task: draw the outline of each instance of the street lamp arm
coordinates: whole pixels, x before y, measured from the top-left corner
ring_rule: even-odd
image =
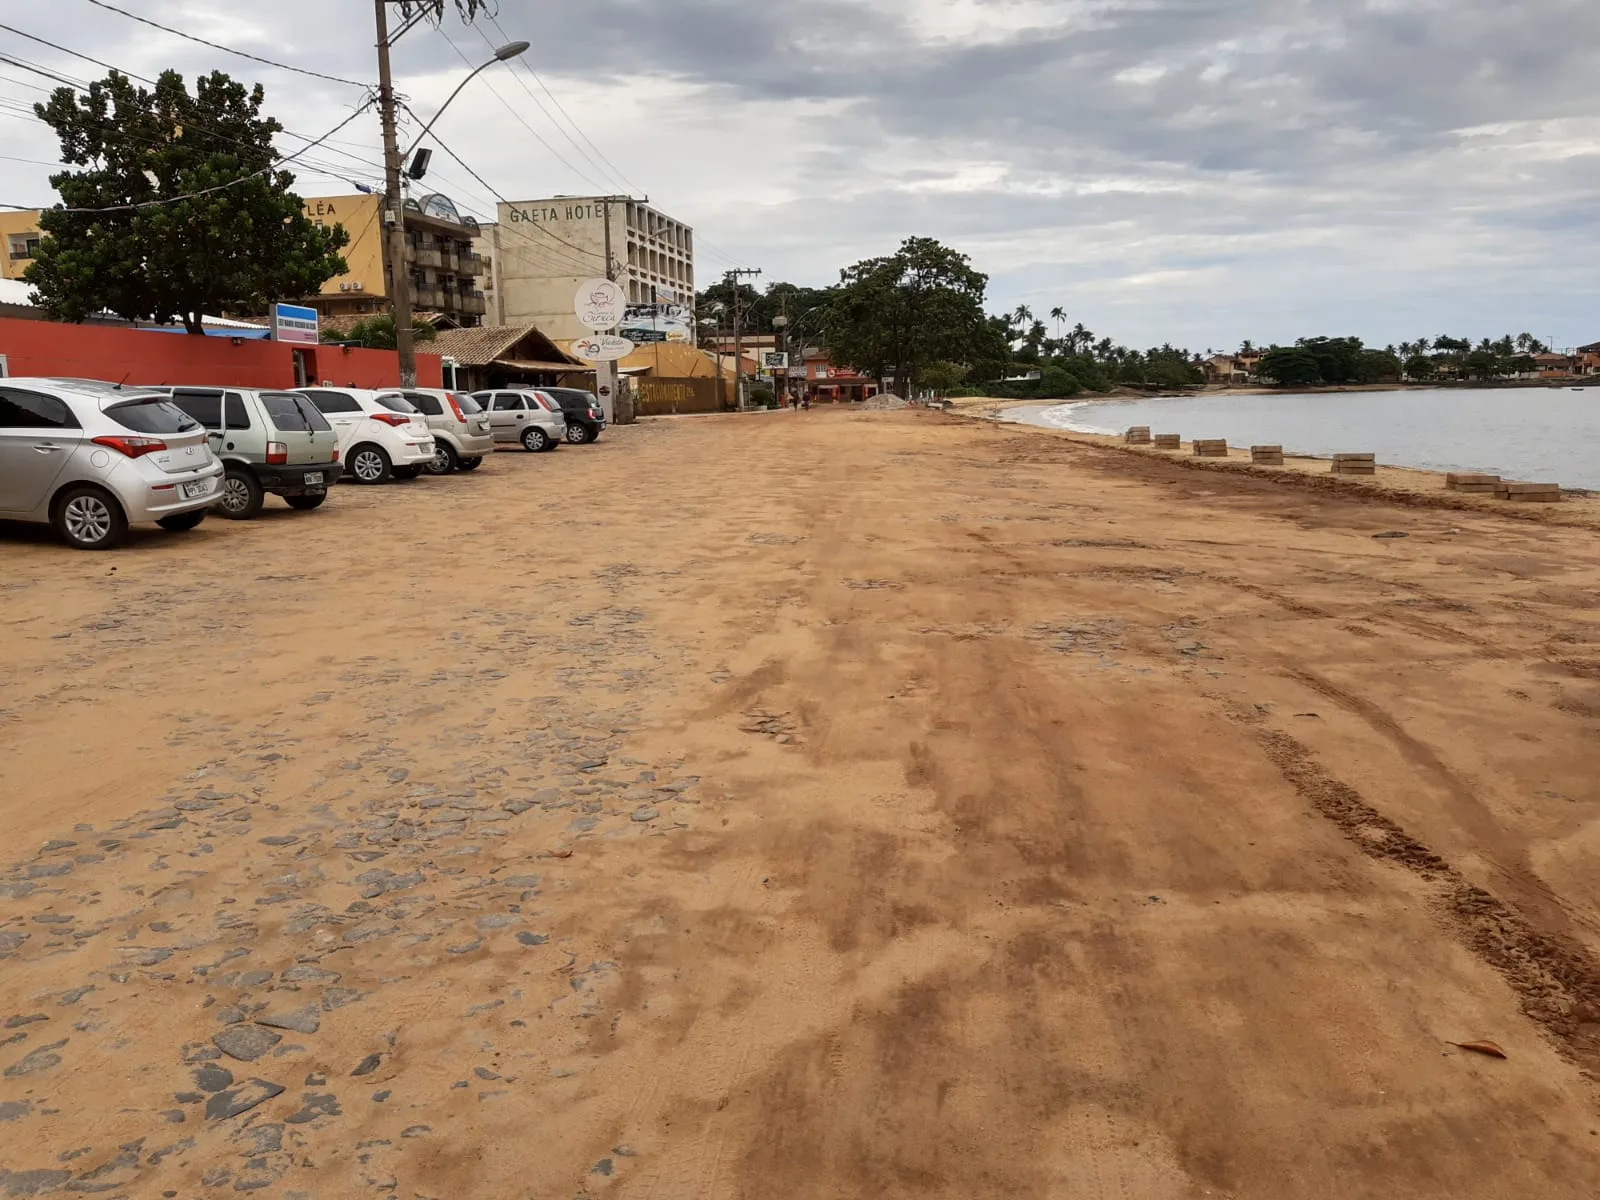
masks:
[[[430,119],[409,148],[400,156],[402,162],[408,159],[421,143],[442,114],[464,89],[479,73],[498,62],[507,61],[524,53],[531,44],[525,41],[518,41],[502,46],[495,51],[493,58],[477,67],[465,77]]]

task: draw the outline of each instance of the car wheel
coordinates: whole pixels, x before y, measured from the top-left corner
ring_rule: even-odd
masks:
[[[259,515],[264,503],[264,493],[259,483],[250,472],[237,466],[230,465],[226,467],[216,507],[220,515],[233,520],[247,520]]]
[[[482,465],[483,458],[475,456],[460,459],[458,463],[459,470],[464,471],[471,471],[475,470]]]
[[[284,497],[287,503],[294,510],[305,511],[314,510],[322,505],[327,499],[327,492],[309,493]]]
[[[540,452],[545,450],[551,445],[551,440],[542,428],[536,427],[529,427],[523,433],[521,439],[522,444],[528,452]]]
[[[421,474],[424,467],[417,466],[393,467],[393,477],[398,480],[407,481],[416,480]]]
[[[456,470],[460,460],[454,449],[449,444],[442,441],[436,441],[434,456],[426,465],[425,469],[429,474],[437,476],[447,475]]]
[[[59,536],[73,547],[88,550],[104,550],[113,548],[125,537],[127,529],[126,516],[118,503],[106,492],[91,486],[75,486],[59,495],[54,507],[52,523]]]
[[[207,515],[205,509],[200,509],[184,513],[172,515],[159,519],[157,523],[162,529],[172,532],[185,532],[193,529],[200,525]]]
[[[389,457],[380,447],[368,444],[362,444],[351,453],[347,460],[349,470],[359,484],[372,485],[385,483],[393,476],[393,470]]]
[[[569,424],[566,431],[566,442],[575,445],[583,445],[589,440],[588,430],[580,424]]]

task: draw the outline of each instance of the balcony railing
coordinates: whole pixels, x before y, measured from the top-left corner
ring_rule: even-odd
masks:
[[[412,249],[411,254],[412,262],[417,266],[427,268],[440,269],[442,264],[442,255],[437,249],[431,248]]]

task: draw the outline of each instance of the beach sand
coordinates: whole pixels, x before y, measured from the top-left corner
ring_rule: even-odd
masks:
[[[341,486],[322,511],[138,537],[118,554],[74,554],[32,529],[0,530],[0,828],[0,1195],[277,1197],[976,1198],[1590,1200],[1600,1184],[1600,547],[1573,507],[1439,509],[1343,479],[1330,489],[1110,448],[1084,438],[928,412],[818,411],[652,421],[552,455],[497,454],[478,474],[371,489]],[[1457,1045],[1496,1042],[1503,1060]]]

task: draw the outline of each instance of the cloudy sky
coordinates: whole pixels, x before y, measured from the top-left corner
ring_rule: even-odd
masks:
[[[823,285],[846,263],[891,250],[905,235],[932,235],[960,247],[991,277],[991,308],[1062,306],[1095,331],[1138,346],[1167,340],[1197,349],[1351,333],[1378,344],[1445,332],[1474,337],[1527,330],[1563,346],[1600,339],[1600,93],[1600,2],[1578,0],[814,0],[802,5],[739,0],[500,0],[497,23],[416,28],[396,48],[397,85],[425,120],[493,42],[531,40],[526,66],[494,67],[475,80],[437,126],[446,144],[509,199],[631,190],[696,228],[701,284],[733,265],[762,267],[764,278]],[[220,69],[267,86],[269,106],[290,130],[317,137],[349,113],[361,90],[270,68],[148,28],[82,0],[5,0],[3,23],[140,75]],[[372,4],[365,0],[107,0],[121,7],[231,47],[353,81],[374,78]],[[13,159],[54,160],[53,135],[18,110],[49,82],[26,68],[0,62],[0,202],[49,203],[48,168]],[[338,194],[379,178],[377,118],[364,114],[300,176],[304,194]],[[0,54],[82,80],[104,72],[96,65],[0,28]],[[441,153],[430,180],[478,215],[492,214],[492,196]]]

